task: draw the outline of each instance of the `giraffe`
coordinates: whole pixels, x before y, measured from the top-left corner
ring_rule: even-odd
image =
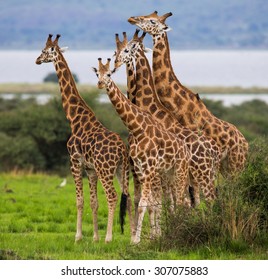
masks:
[[[175,134],[179,138],[184,140],[191,154],[190,167],[191,180],[193,184],[194,202],[197,206],[200,202],[199,193],[200,188],[203,192],[207,201],[214,200],[216,196],[214,183],[216,178],[216,173],[219,168],[220,156],[221,156],[219,148],[214,140],[198,134],[185,127],[183,127],[171,113],[165,108],[159,100],[155,90],[149,62],[144,52],[145,48],[143,44],[143,40],[146,33],[143,33],[140,37],[138,36],[139,30],[137,29],[131,41],[127,42],[125,38],[123,42],[118,43],[119,38],[117,36],[116,40],[117,46],[115,62],[115,67],[119,67],[122,63],[126,63],[129,73],[135,72],[135,69],[130,69],[134,64],[134,59],[136,66],[136,90],[134,100],[136,105],[145,111],[150,112],[155,120],[162,124],[163,128]],[[128,79],[132,79],[131,75]]]
[[[97,181],[99,179],[104,189],[108,205],[108,221],[105,242],[112,242],[112,231],[114,214],[118,198],[113,182],[113,178],[117,176],[122,191],[121,202],[121,226],[123,232],[124,216],[126,211],[122,205],[127,205],[132,232],[133,233],[134,227],[131,216],[131,199],[129,194],[128,185],[129,168],[128,165],[128,152],[124,143],[118,134],[110,131],[99,122],[91,109],[82,98],[79,93],[72,75],[67,63],[62,53],[64,49],[58,46],[59,35],[58,34],[53,42],[52,40],[53,35],[49,34],[46,45],[41,54],[36,60],[36,64],[53,62],[58,78],[61,93],[63,109],[70,124],[71,130],[71,135],[67,143],[67,147],[70,157],[71,170],[76,187],[77,221],[77,229],[75,237],[76,242],[82,239],[82,219],[84,202],[83,191],[82,173],[84,169],[88,175],[90,194],[90,204],[93,215],[93,226],[94,230],[93,241],[99,241],[98,224],[98,212]]]
[[[190,90],[181,84],[177,78],[173,70],[170,58],[170,52],[168,40],[166,32],[170,30],[165,21],[173,13],[167,13],[159,17],[156,11],[146,16],[135,16],[128,19],[129,23],[136,25],[144,31],[152,35],[153,41],[153,70],[154,82],[158,97],[163,104],[177,119],[182,125],[209,137],[215,140],[221,150],[222,156],[221,164],[220,168],[221,172],[224,176],[234,176],[240,172],[243,168],[247,157],[248,149],[248,143],[240,131],[232,124],[218,118],[211,113],[200,98],[198,94],[195,94]]]
[[[111,78],[112,73],[116,70],[110,70],[110,63],[111,59],[108,59],[106,64],[103,64],[100,57],[98,69],[93,68],[98,78],[98,88],[105,88],[110,100],[126,127],[133,136],[133,140],[130,144],[130,155],[134,163],[135,170],[139,177],[139,179],[142,183],[142,192],[138,210],[139,214],[135,238],[132,243],[139,243],[140,239],[143,219],[147,206],[157,203],[161,200],[161,176],[168,173],[172,180],[172,185],[175,195],[175,204],[182,204],[185,192],[189,179],[189,152],[187,147],[183,141],[179,139],[173,134],[164,130],[161,125],[152,118],[151,114],[142,110],[134,104],[129,101],[116,85]],[[161,211],[161,207],[155,207],[155,220],[156,233],[158,236],[161,232],[159,224]],[[152,196],[153,202],[149,201]]]
[[[140,198],[141,187],[141,183],[136,173],[135,172],[134,164],[130,156],[130,166],[133,177],[134,189],[134,199],[135,213],[135,217],[134,222],[135,220],[135,225],[137,224],[138,216],[138,206]],[[136,80],[134,69],[134,65],[132,65],[126,68],[127,74],[127,93],[128,99],[134,101],[136,89],[136,85],[135,78]],[[119,34],[115,34],[115,38],[118,45],[122,45],[122,48],[127,42],[126,32],[123,32],[124,39],[121,43],[119,39]],[[148,209],[149,215],[151,220],[153,220],[153,215],[152,210],[149,206]],[[128,142],[130,143],[132,140],[132,135],[133,134],[129,133]]]

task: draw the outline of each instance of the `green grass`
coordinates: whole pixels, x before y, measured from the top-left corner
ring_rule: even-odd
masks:
[[[56,260],[63,259],[84,259],[88,260],[95,259],[265,259],[267,255],[267,247],[257,246],[251,247],[241,243],[232,243],[228,247],[220,246],[204,246],[188,252],[176,250],[161,250],[161,244],[154,242],[150,242],[147,237],[149,227],[147,218],[144,223],[144,232],[141,244],[135,246],[130,244],[129,224],[127,219],[124,236],[121,234],[118,217],[119,203],[114,222],[113,241],[106,245],[104,241],[106,232],[107,216],[107,206],[102,188],[99,184],[99,227],[101,240],[97,243],[92,243],[92,221],[87,180],[84,180],[85,203],[83,221],[83,240],[78,243],[74,242],[76,227],[75,187],[71,177],[67,177],[67,185],[63,188],[55,188],[63,179],[54,175],[15,173],[2,173],[0,179],[0,259],[37,259],[41,260],[48,259]],[[130,188],[133,192],[132,182]]]

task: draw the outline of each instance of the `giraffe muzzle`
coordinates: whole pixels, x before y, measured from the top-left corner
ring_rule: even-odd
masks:
[[[38,57],[35,62],[38,66],[39,65],[43,63],[42,62],[40,58]]]
[[[104,88],[104,83],[101,81],[100,80],[97,84],[98,88],[100,89]]]
[[[137,23],[137,20],[136,22],[135,17],[130,17],[128,20],[129,23],[133,25]]]

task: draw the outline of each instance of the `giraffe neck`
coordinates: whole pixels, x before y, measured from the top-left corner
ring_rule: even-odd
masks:
[[[159,83],[167,84],[171,81],[176,81],[179,87],[183,87],[179,80],[177,78],[175,74],[171,63],[170,54],[169,44],[166,32],[164,32],[158,35],[153,35],[153,70],[155,82],[159,85]]]
[[[136,102],[137,106],[152,113],[156,110],[156,108],[160,106],[160,103],[157,97],[155,90],[151,71],[149,63],[147,58],[143,51],[139,49],[135,56],[136,66]],[[151,106],[155,108],[154,109],[150,109]]]
[[[136,95],[136,102],[137,106],[145,111],[150,112],[156,120],[164,126],[164,128],[176,134],[180,133],[182,130],[182,128],[178,122],[162,104],[159,100],[155,90],[152,74],[148,60],[143,50],[141,48],[136,56],[136,82],[137,86]]]
[[[132,59],[126,63],[127,82],[127,94],[128,98],[132,103],[136,104],[136,78],[135,73],[134,60]]]
[[[151,122],[150,121],[145,113],[137,108],[137,106],[131,103],[131,101],[127,99],[127,98],[120,90],[116,85],[111,79],[108,80],[106,84],[106,90],[109,97],[115,109],[123,122],[128,129],[133,135],[135,137],[136,137],[140,136],[143,131],[147,128],[147,124]]]
[[[195,130],[196,129],[204,129],[204,126],[209,124],[205,121],[213,118],[213,116],[200,99],[198,95],[194,93],[180,83],[175,74],[170,59],[170,52],[168,40],[166,32],[165,32],[160,35],[153,35],[153,69],[154,81],[157,94],[161,102],[176,118],[181,124]]]
[[[74,79],[70,70],[67,63],[62,54],[58,54],[57,59],[55,59],[54,64],[57,75],[61,93],[63,109],[65,110],[66,116],[70,123],[71,127],[74,133],[74,127],[77,128],[77,124],[85,125],[88,131],[92,129],[97,125],[99,127],[99,123],[91,109],[90,109],[80,95],[77,89]]]

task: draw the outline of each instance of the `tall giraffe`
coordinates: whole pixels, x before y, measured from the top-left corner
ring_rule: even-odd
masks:
[[[194,203],[199,205],[199,188],[202,190],[207,200],[213,200],[215,197],[215,188],[214,184],[217,170],[218,171],[220,159],[220,150],[214,140],[201,136],[187,128],[182,126],[177,120],[162,104],[158,98],[155,90],[149,62],[144,52],[145,48],[143,44],[143,40],[146,33],[143,33],[139,38],[138,34],[139,30],[136,30],[131,41],[124,40],[121,44],[117,44],[115,63],[115,67],[119,67],[122,63],[126,63],[129,72],[135,72],[135,69],[129,69],[135,62],[136,66],[136,90],[134,99],[136,105],[145,111],[150,112],[155,120],[162,124],[163,128],[173,133],[179,138],[184,140],[191,154],[190,167],[190,172],[192,180],[195,200]]]
[[[176,194],[175,201],[177,204],[181,204],[184,198],[185,190],[188,184],[189,176],[189,152],[185,143],[173,134],[163,130],[162,126],[152,118],[151,114],[142,110],[128,100],[115,84],[111,78],[113,71],[110,70],[110,59],[108,59],[106,64],[103,64],[101,58],[99,58],[99,69],[93,68],[98,78],[98,88],[105,88],[111,102],[125,125],[133,136],[133,140],[130,144],[130,155],[134,163],[136,173],[142,183],[142,193],[138,208],[139,215],[134,243],[140,242],[141,229],[144,216],[147,206],[151,204],[150,198],[153,197],[153,203],[157,203],[161,201],[161,178],[163,174],[169,174],[173,181],[172,185]],[[159,223],[161,207],[156,207],[156,233],[160,235],[160,227]]]
[[[97,214],[98,210],[97,183],[98,179],[100,180],[105,192],[108,205],[108,221],[105,242],[110,242],[112,238],[113,219],[117,201],[117,194],[113,184],[113,179],[116,174],[122,190],[121,205],[125,204],[127,199],[127,206],[130,219],[131,228],[133,233],[134,227],[131,216],[131,201],[128,188],[128,152],[124,143],[118,134],[110,131],[101,124],[97,119],[94,113],[84,101],[77,90],[75,82],[67,63],[62,53],[63,49],[58,46],[59,35],[58,34],[53,42],[51,33],[47,40],[46,45],[41,54],[36,60],[36,64],[53,62],[58,78],[61,93],[63,109],[65,110],[66,117],[70,124],[72,134],[67,144],[68,151],[70,156],[71,170],[75,182],[76,188],[77,220],[77,230],[75,240],[78,241],[82,239],[82,219],[84,202],[83,191],[82,173],[84,168],[88,176],[90,193],[90,204],[93,215],[94,235],[92,240],[99,241]],[[122,230],[124,221],[123,217],[125,211],[122,206],[121,224]]]
[[[246,159],[248,151],[248,143],[240,131],[233,125],[214,116],[206,107],[200,98],[198,94],[195,94],[190,90],[181,84],[177,78],[173,70],[170,58],[170,53],[168,40],[166,32],[170,30],[165,21],[173,13],[167,13],[159,17],[156,11],[151,14],[146,16],[135,16],[128,19],[129,23],[136,25],[144,31],[153,36],[153,70],[154,82],[157,93],[160,100],[167,109],[172,112],[177,119],[182,125],[205,135],[215,140],[220,149],[222,154],[221,169],[222,174],[226,175],[229,174],[234,175],[243,169]]]

